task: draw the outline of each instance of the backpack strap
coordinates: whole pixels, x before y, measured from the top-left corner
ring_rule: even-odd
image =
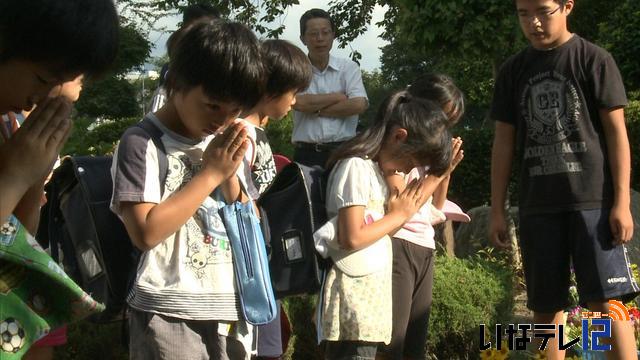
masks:
[[[147,116],[141,121],[134,125],[143,130],[150,135],[151,139],[156,147],[158,155],[159,175],[159,183],[161,186],[160,192],[162,197],[164,193],[164,187],[168,173],[168,161],[165,147],[161,139],[163,133],[161,129]]]

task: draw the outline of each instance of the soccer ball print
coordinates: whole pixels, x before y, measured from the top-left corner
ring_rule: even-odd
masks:
[[[16,319],[10,317],[3,320],[0,324],[0,347],[3,352],[7,352],[16,353],[22,348],[25,342],[25,332],[22,326]]]

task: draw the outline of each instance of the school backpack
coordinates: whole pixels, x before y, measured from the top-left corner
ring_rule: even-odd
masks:
[[[258,204],[264,214],[263,219],[268,224],[270,253],[269,265],[273,288],[276,298],[282,298],[287,296],[318,293],[323,280],[322,275],[323,271],[327,265],[315,250],[313,233],[327,221],[325,202],[326,183],[328,172],[319,166],[306,166],[296,162],[291,162],[282,169],[276,176],[273,182],[258,199]]]
[[[93,322],[106,322],[122,319],[127,296],[136,274],[140,251],[134,247],[122,221],[109,209],[113,186],[110,171],[113,158],[110,156],[81,156],[64,158],[61,164],[53,173],[50,181],[45,187],[48,200],[42,209],[38,232],[36,238],[44,245],[48,244],[53,258],[61,264],[68,275],[97,301],[103,303],[106,307],[105,311],[92,317]],[[168,163],[163,145],[160,139],[162,132],[150,120],[146,118],[134,126],[150,135],[158,151],[159,171],[160,184],[164,184],[168,171]]]

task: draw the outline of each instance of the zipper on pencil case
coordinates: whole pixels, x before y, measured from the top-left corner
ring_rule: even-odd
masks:
[[[238,225],[240,229],[239,233],[240,235],[240,241],[245,262],[245,267],[249,278],[253,278],[253,271],[250,252],[248,248],[247,240],[245,236],[245,228],[243,220],[242,222],[241,210],[241,206],[239,203],[235,203],[235,208]]]

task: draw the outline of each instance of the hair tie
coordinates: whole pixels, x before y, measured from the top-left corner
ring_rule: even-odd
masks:
[[[403,103],[407,103],[411,101],[411,97],[409,93],[405,91],[404,92],[404,93],[400,95],[398,103],[402,104]]]

